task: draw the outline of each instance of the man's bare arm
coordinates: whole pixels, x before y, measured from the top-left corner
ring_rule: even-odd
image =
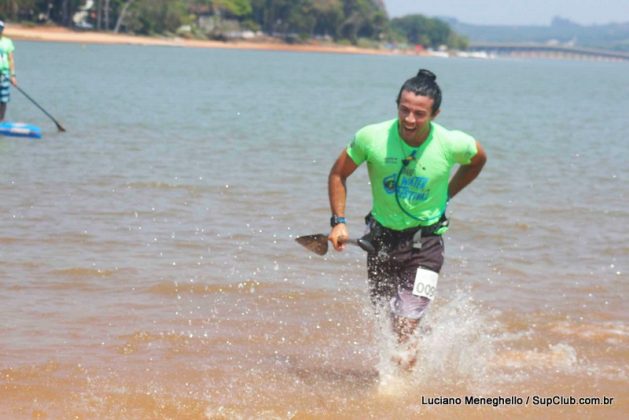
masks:
[[[345,211],[347,194],[346,181],[349,176],[356,170],[357,166],[345,150],[344,150],[337,159],[330,172],[328,180],[328,189],[330,208],[333,215],[341,217],[345,217]],[[328,238],[332,243],[334,247],[337,251],[343,249],[343,239],[348,239],[348,230],[345,224],[341,223],[333,227]]]
[[[477,153],[471,160],[469,164],[460,166],[460,167],[450,181],[448,189],[449,197],[452,198],[473,181],[480,173],[487,160],[486,153],[481,145],[477,140],[476,144],[477,148]]]

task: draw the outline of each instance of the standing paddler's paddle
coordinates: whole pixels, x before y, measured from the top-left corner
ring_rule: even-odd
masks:
[[[307,249],[321,256],[326,254],[328,250],[328,236],[324,234],[312,234],[298,237],[294,240]],[[375,250],[372,244],[368,240],[360,238],[361,239],[349,239],[342,241],[343,243],[358,246],[362,249],[368,252],[374,252]]]
[[[22,89],[17,85],[12,82],[10,83],[19,91],[36,106],[53,121],[56,125],[59,131],[64,132],[66,131],[64,127],[62,127],[60,123],[50,114],[40,105],[32,98]]]

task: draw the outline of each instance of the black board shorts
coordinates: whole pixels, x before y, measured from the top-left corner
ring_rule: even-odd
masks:
[[[374,246],[376,252],[368,253],[367,261],[369,292],[371,300],[375,305],[386,303],[390,305],[393,313],[399,316],[415,319],[422,317],[430,302],[428,298],[412,295],[416,275],[419,267],[439,273],[444,261],[444,242],[442,236],[430,233],[430,229],[414,228],[402,231],[396,231],[384,227],[372,219],[368,222],[369,230],[369,239]]]

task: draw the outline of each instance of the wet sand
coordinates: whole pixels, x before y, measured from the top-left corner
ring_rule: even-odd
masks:
[[[275,51],[332,53],[349,54],[371,54],[384,55],[399,54],[399,51],[360,48],[353,46],[349,46],[321,44],[287,44],[279,41],[275,42],[236,41],[228,42],[189,39],[178,37],[163,38],[87,31],[76,31],[61,27],[47,26],[28,27],[23,25],[9,24],[5,31],[5,35],[15,40],[22,40],[48,42],[62,42],[96,44],[135,45],[166,46],[200,48],[228,49],[263,50]]]

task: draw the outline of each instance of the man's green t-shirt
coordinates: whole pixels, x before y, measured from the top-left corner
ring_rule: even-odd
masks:
[[[410,147],[398,134],[398,119],[388,121],[367,126],[358,131],[347,149],[348,154],[357,166],[367,161],[368,172],[371,183],[373,202],[372,215],[383,226],[396,230],[402,230],[418,226],[426,226],[436,223],[445,211],[448,197],[448,186],[451,170],[457,164],[468,164],[477,152],[476,141],[465,132],[448,130],[432,121],[430,134],[420,147]],[[414,153],[414,158],[403,168],[403,161]],[[400,205],[413,216],[409,216],[401,209]],[[396,200],[396,189],[400,204]]]
[[[9,63],[9,54],[13,52],[15,49],[14,45],[11,39],[3,36],[0,40],[0,72],[8,74],[10,70]]]

